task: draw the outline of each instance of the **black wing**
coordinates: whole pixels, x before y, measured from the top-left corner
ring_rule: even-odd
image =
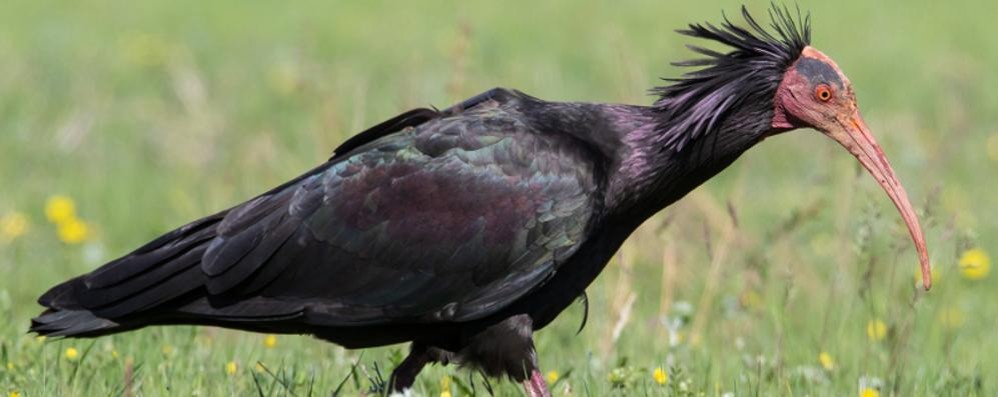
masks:
[[[486,317],[542,284],[582,243],[593,208],[597,188],[594,167],[585,148],[565,135],[532,129],[513,108],[487,98],[466,112],[447,110],[434,119],[423,113],[392,119],[404,129],[394,133],[375,132],[368,143],[347,144],[328,163],[276,189],[223,213],[189,224],[86,276],[71,292],[81,306],[102,318],[119,319],[154,310],[169,302],[183,301],[170,309],[188,316],[243,321],[302,319],[306,324],[327,326],[411,322],[462,321]],[[48,307],[59,307],[59,286],[40,300]]]

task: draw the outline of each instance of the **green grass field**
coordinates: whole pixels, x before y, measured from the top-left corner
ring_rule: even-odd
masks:
[[[406,351],[405,345],[353,352],[303,336],[276,337],[199,327],[154,328],[92,340],[39,340],[25,331],[39,309],[34,300],[52,284],[89,270],[182,223],[249,198],[321,162],[345,137],[415,106],[443,107],[495,86],[513,87],[544,99],[650,103],[646,90],[680,71],[667,63],[692,56],[674,30],[691,21],[718,21],[722,10],[734,17],[739,3],[673,2],[507,2],[447,4],[403,2],[203,2],[184,0],[137,5],[126,1],[41,1],[8,1],[0,5],[0,392],[4,396],[216,396],[220,395],[315,396],[366,394]],[[769,139],[685,199],[648,221],[626,244],[590,290],[589,325],[576,336],[584,308],[576,304],[536,337],[542,365],[555,378],[554,395],[797,396],[988,396],[998,394],[998,275],[986,275],[987,254],[998,255],[998,210],[994,180],[998,166],[998,30],[991,1],[801,2],[813,15],[813,45],[837,60],[854,84],[864,114],[920,212],[937,274],[936,287],[927,294],[916,289],[914,250],[899,217],[882,191],[845,150],[815,131],[799,131]],[[481,377],[453,367],[433,367],[423,372],[414,394],[425,396],[489,395]],[[492,380],[495,396],[520,395],[519,385]],[[55,195],[75,202],[75,212],[49,207],[45,204]],[[762,17],[767,3],[749,7]]]

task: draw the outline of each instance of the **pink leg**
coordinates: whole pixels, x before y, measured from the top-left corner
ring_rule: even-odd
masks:
[[[552,397],[543,376],[537,369],[532,371],[530,378],[524,381],[523,383],[526,393],[530,397]]]

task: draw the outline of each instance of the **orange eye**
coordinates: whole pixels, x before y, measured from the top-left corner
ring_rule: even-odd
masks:
[[[832,97],[832,88],[825,84],[821,84],[816,87],[815,93],[815,97],[819,100],[823,102],[829,101]]]

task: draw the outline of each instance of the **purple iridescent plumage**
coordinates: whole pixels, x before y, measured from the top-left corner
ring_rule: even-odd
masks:
[[[720,43],[732,48],[730,52],[722,53],[694,45],[686,46],[705,58],[672,63],[676,66],[699,68],[678,78],[664,79],[671,84],[651,90],[661,98],[654,105],[661,115],[658,124],[658,134],[665,149],[680,151],[690,142],[718,128],[721,121],[732,112],[744,106],[753,106],[762,103],[772,104],[773,97],[785,71],[798,57],[810,41],[809,18],[798,13],[796,21],[786,9],[775,7],[770,11],[772,34],[762,27],[743,6],[742,14],[749,27],[743,28],[735,25],[725,17],[720,28],[709,23],[692,25],[678,33]]]

